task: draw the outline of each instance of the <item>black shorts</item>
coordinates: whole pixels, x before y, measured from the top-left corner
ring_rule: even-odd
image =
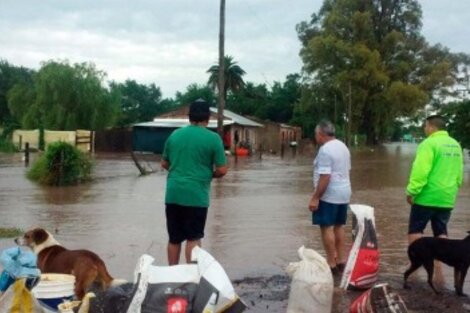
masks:
[[[422,206],[417,204],[413,204],[411,208],[408,233],[409,234],[423,233],[424,230],[428,222],[431,221],[431,225],[434,237],[438,237],[442,235],[447,235],[447,224],[450,218],[451,210],[426,206]]]
[[[202,239],[204,236],[204,231],[208,209],[204,207],[198,207],[184,206],[176,204],[166,204],[166,209],[167,229],[169,237],[169,242],[173,244],[179,244],[186,240],[192,241]]]

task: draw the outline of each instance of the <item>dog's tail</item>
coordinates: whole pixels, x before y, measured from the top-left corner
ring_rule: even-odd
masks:
[[[104,289],[121,285],[126,283],[129,282],[123,279],[114,279],[109,273],[104,263],[100,262],[97,267],[98,273],[98,277],[102,284]]]
[[[109,273],[104,263],[105,262],[100,261],[97,265],[97,277],[100,282],[101,282],[103,289],[106,289],[111,286],[112,282],[114,279]]]

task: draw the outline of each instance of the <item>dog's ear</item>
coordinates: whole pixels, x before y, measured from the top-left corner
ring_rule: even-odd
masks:
[[[49,236],[47,232],[43,229],[42,229],[38,228],[40,229],[35,229],[33,232],[33,237],[32,235],[33,242],[37,243],[41,243],[47,240],[48,236]]]

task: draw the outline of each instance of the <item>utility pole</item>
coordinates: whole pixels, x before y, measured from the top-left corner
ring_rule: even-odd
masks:
[[[219,42],[219,65],[218,82],[219,100],[217,114],[217,130],[219,135],[223,138],[223,121],[225,102],[225,68],[224,55],[225,27],[225,0],[220,0],[220,9]]]
[[[337,124],[337,99],[336,92],[335,90],[334,97],[334,123],[336,127]]]
[[[351,82],[349,82],[349,92],[348,111],[348,136],[347,143],[348,147],[351,147],[352,137],[352,130],[351,132],[352,126],[352,93]]]

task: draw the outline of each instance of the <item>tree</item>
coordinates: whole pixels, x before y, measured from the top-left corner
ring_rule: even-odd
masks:
[[[317,114],[314,119],[325,117],[333,119],[333,112],[337,112],[338,124],[349,123],[353,131],[366,134],[368,144],[376,144],[387,135],[387,131],[397,117],[411,114],[428,103],[438,89],[444,89],[455,82],[453,75],[457,69],[457,65],[451,54],[441,46],[429,46],[421,34],[421,9],[417,0],[325,0],[318,14],[313,14],[310,22],[303,22],[296,26],[302,46],[300,53],[304,64],[303,68],[308,84],[301,101],[295,111],[298,119],[305,113]],[[347,112],[351,102],[351,117]]]
[[[91,63],[83,63],[71,65],[66,61],[50,61],[42,63],[40,70],[33,76],[33,85],[16,84],[8,95],[8,104],[10,111],[20,122],[23,128],[44,128],[54,130],[74,130],[80,128],[96,130],[105,128],[114,124],[117,115],[119,102],[118,94],[108,89],[102,84],[106,74],[98,69]]]
[[[263,119],[267,119],[266,107],[268,106],[269,101],[270,97],[270,93],[268,89],[265,84],[260,84],[256,85],[251,82],[247,82],[243,88],[229,94],[227,98],[227,108],[238,114],[243,115],[254,116]]]
[[[463,148],[470,149],[470,100],[466,99],[468,100],[463,101],[450,103],[442,107],[441,114],[447,117],[449,124],[448,131],[455,139],[459,141]]]
[[[11,125],[16,125],[18,121],[16,121],[10,112],[8,105],[7,97],[8,93],[15,84],[21,84],[25,86],[32,86],[32,78],[34,71],[23,67],[17,67],[10,64],[6,61],[0,60],[0,125],[8,127]]]
[[[244,82],[242,77],[246,72],[234,61],[232,56],[225,56],[223,68],[224,72],[224,89],[222,92],[224,103],[225,103],[227,99],[227,95],[229,91],[233,92],[238,90],[244,86]],[[215,90],[216,88],[219,89],[219,66],[218,64],[210,67],[206,72],[210,74],[208,84]],[[222,109],[219,113],[223,112],[223,106]],[[221,116],[219,116],[219,120],[221,121]],[[222,130],[218,130],[220,134]],[[219,90],[219,96],[221,91]],[[221,125],[221,122],[217,123]]]
[[[149,121],[154,119],[157,115],[167,111],[168,109],[168,102],[164,102],[161,98],[162,96],[160,88],[156,87],[154,83],[147,85],[140,84],[133,80],[127,80],[123,83],[112,82],[110,85],[112,90],[120,94],[120,110],[117,125],[120,126],[127,126],[138,122]]]
[[[8,105],[9,113],[13,119],[20,125],[25,125],[29,124],[28,119],[31,114],[28,114],[30,107],[35,100],[35,91],[33,83],[20,82],[16,84],[9,90],[8,95]]]
[[[185,89],[187,90],[183,93],[178,91],[176,94],[175,99],[176,104],[180,106],[187,105],[194,101],[198,99],[203,99],[211,105],[215,105],[215,101],[216,97],[213,90],[209,86],[205,85],[191,84]]]
[[[232,56],[225,56],[224,60],[224,64],[225,86],[224,90],[225,92],[224,96],[225,100],[229,91],[236,91],[242,88],[244,85],[243,77],[246,73],[234,60]],[[208,83],[214,90],[217,88],[217,84],[219,75],[218,73],[219,65],[212,65],[207,71],[210,75]]]
[[[300,97],[301,88],[300,81],[300,74],[291,74],[286,77],[285,83],[278,82],[274,82],[274,83],[271,89],[271,93],[270,102],[266,109],[266,114],[268,119],[272,121],[284,123],[290,122],[293,116],[293,110],[295,103],[299,101]]]
[[[265,84],[255,84],[251,82],[247,82],[243,88],[229,94],[227,100],[227,107],[231,110],[239,114],[244,115],[254,116],[264,120],[270,120],[275,122],[286,123],[290,122],[293,116],[293,110],[295,103],[299,101],[301,91],[300,74],[289,74],[284,82],[274,82],[269,90]]]

